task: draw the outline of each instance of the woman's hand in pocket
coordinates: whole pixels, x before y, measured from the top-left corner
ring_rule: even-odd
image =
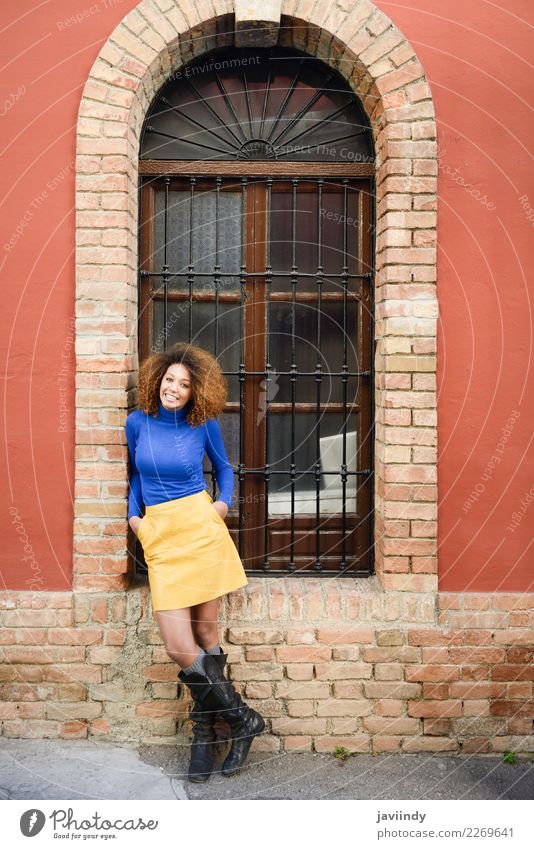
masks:
[[[138,537],[138,533],[139,527],[142,521],[142,517],[138,516],[132,516],[129,520],[129,525],[137,537]]]
[[[218,500],[214,502],[213,501],[212,505],[217,511],[223,520],[224,520],[229,510],[229,508],[225,501]]]

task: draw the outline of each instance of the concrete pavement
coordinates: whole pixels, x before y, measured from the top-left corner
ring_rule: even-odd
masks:
[[[522,759],[511,765],[494,756],[450,756],[431,754],[409,755],[353,755],[343,763],[326,754],[292,754],[252,753],[240,774],[230,778],[215,773],[205,785],[191,784],[183,779],[187,764],[187,750],[170,746],[142,747],[122,747],[100,741],[67,741],[0,738],[0,798],[7,799],[287,799],[483,799],[534,799],[534,762]]]

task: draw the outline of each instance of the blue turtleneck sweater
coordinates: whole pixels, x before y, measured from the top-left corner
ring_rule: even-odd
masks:
[[[130,486],[128,508],[128,519],[141,514],[143,505],[151,506],[193,494],[209,488],[203,477],[202,464],[205,451],[211,460],[220,494],[219,498],[231,507],[234,484],[234,474],[225,450],[220,425],[216,419],[208,419],[205,425],[193,427],[185,420],[190,406],[190,402],[179,411],[168,411],[160,404],[157,416],[147,415],[139,410],[128,415],[125,425],[130,464]]]

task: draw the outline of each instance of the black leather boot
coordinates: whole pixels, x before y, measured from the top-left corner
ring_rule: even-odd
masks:
[[[222,771],[223,775],[232,775],[242,767],[247,755],[254,737],[262,733],[265,728],[265,722],[259,714],[244,703],[230,681],[225,678],[222,669],[226,656],[204,655],[203,660],[205,675],[193,672],[188,678],[188,685],[197,686],[202,694],[203,704],[216,713],[227,722],[230,727],[232,738],[231,748],[223,764]]]
[[[219,706],[219,715],[229,724],[232,738],[230,750],[224,762],[221,770],[224,775],[231,775],[237,772],[242,766],[247,756],[254,737],[262,733],[265,729],[265,722],[259,714],[244,703],[230,681],[224,677],[220,664],[212,663],[219,656],[209,656],[204,657],[204,668],[213,685],[213,694]]]
[[[213,750],[216,743],[216,735],[214,727],[217,713],[206,706],[205,700],[209,692],[209,686],[198,680],[198,676],[189,675],[180,670],[178,678],[189,687],[193,700],[193,707],[190,713],[190,718],[193,722],[193,735],[188,772],[188,780],[197,783],[204,782],[208,780],[213,770]],[[214,656],[222,673],[228,655],[219,654]]]

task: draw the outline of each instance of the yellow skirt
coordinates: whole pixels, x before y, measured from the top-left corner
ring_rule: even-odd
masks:
[[[239,555],[225,522],[213,506],[213,500],[206,489],[195,494],[148,507],[138,529],[138,537],[142,545],[147,566],[153,610],[169,610],[190,607],[219,597],[244,586],[248,583]]]

